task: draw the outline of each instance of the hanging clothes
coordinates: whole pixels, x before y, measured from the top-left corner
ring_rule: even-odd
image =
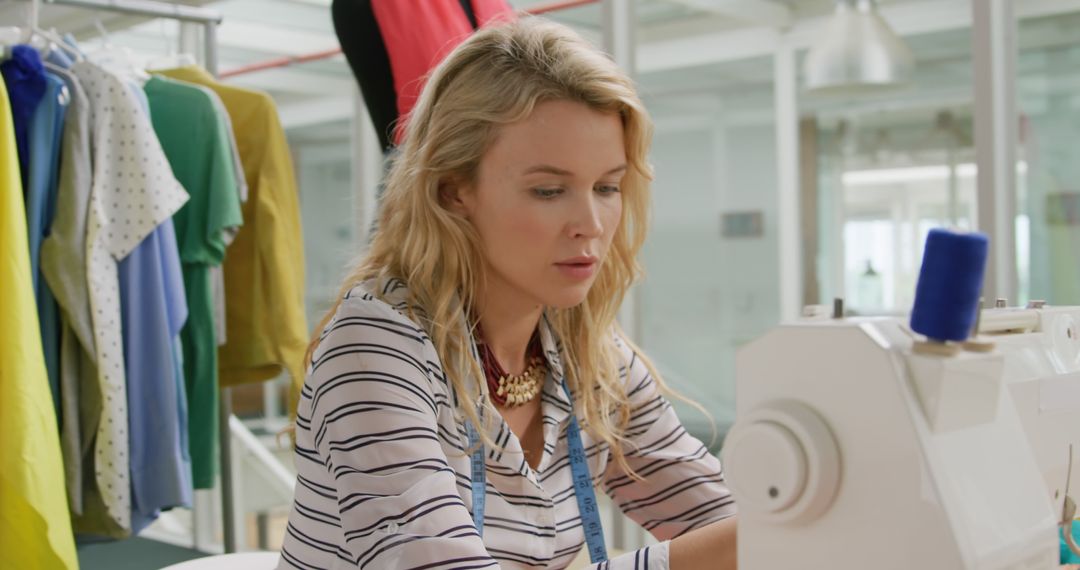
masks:
[[[50,232],[41,245],[41,270],[49,289],[53,292],[61,312],[60,351],[61,440],[69,506],[75,515],[83,514],[82,491],[85,471],[92,468],[92,461],[84,463],[90,455],[102,407],[95,360],[95,351],[87,279],[87,245],[86,238],[91,182],[90,139],[90,105],[82,86],[69,70],[55,64],[46,63],[47,68],[65,81],[69,97],[69,104],[63,126],[55,213]]]
[[[76,520],[77,531],[112,536],[125,536],[131,532],[131,493],[127,395],[117,262],[128,256],[151,232],[174,214],[189,198],[174,177],[149,121],[141,111],[135,94],[121,79],[91,62],[79,60],[71,69],[85,89],[92,108],[93,175],[87,235],[88,253],[87,269],[99,381],[103,405],[96,435],[94,465],[96,488],[84,493],[86,516]],[[94,507],[97,502],[89,491],[99,493],[104,513]]]
[[[226,107],[219,97],[207,87],[202,88],[211,95],[216,110],[226,130],[229,144],[229,148],[235,174],[237,193],[241,203],[247,202],[249,190],[245,175],[234,128]],[[227,241],[230,245],[239,231],[239,227],[227,229],[228,234]]]
[[[63,472],[56,418],[50,398],[34,302],[19,160],[10,103],[5,85],[0,82],[0,260],[0,283],[4,283],[5,291],[0,300],[0,357],[0,400],[5,408],[0,415],[0,515],[0,568],[47,568],[74,569],[78,567],[70,521],[65,503]]]
[[[206,71],[195,66],[159,72],[178,80],[209,87],[221,98],[231,118],[249,190],[248,200],[242,206],[244,225],[236,236],[223,265],[225,274],[227,343],[219,349],[220,384],[226,386],[270,380],[285,370],[291,375],[295,394],[303,380],[303,356],[307,346],[308,331],[304,309],[304,257],[297,188],[287,142],[272,99],[266,94],[218,83]]]
[[[46,84],[44,69],[38,52],[30,46],[16,44],[11,51],[11,58],[0,63],[0,73],[3,77],[9,93],[9,104],[13,121],[21,176],[21,187],[25,190],[28,186],[29,162],[29,132],[34,112],[45,94]]]
[[[44,56],[46,64],[47,63],[63,69],[70,69],[74,62],[68,54],[58,47],[52,47]]]
[[[228,230],[242,224],[240,203],[227,130],[210,95],[199,87],[153,76],[144,87],[150,106],[153,125],[176,176],[192,197],[189,203],[177,213],[174,220],[183,268],[183,274],[190,318],[180,334],[183,346],[189,420],[189,442],[196,488],[212,488],[218,469],[217,437],[218,429],[218,345],[215,333],[213,290],[210,268],[221,264],[225,258]]]
[[[192,464],[182,429],[187,430],[187,417],[180,418],[179,413],[186,408],[186,392],[174,376],[177,340],[188,318],[188,308],[176,233],[172,219],[165,219],[118,266],[128,397],[129,438],[132,494],[132,533],[140,532],[157,518],[161,511],[192,504]],[[150,121],[149,102],[141,87],[131,82],[128,86],[139,101],[139,112]]]
[[[28,233],[32,276],[46,368],[57,415],[61,417],[60,396],[60,320],[57,303],[40,270],[40,254],[43,241],[48,235],[55,212],[60,144],[63,124],[70,98],[67,88],[62,78],[43,68],[46,84],[45,92],[32,116],[28,136],[28,164],[29,170],[25,192]]]
[[[139,533],[157,518],[161,511],[176,507],[190,507],[192,503],[192,466],[186,442],[187,417],[178,415],[187,408],[185,391],[175,375],[176,370],[174,350],[182,328],[189,317],[175,231],[171,219],[166,221],[146,238],[120,265],[119,271],[126,368],[128,381],[129,433],[132,491],[132,533]]]
[[[236,177],[237,192],[241,203],[246,202],[248,195],[248,188],[232,124],[227,111],[219,97],[207,88],[203,87],[211,95],[217,111],[223,122],[226,129]],[[226,314],[226,299],[224,274],[222,266],[214,266],[210,268],[212,285],[214,312],[215,332],[218,345],[224,345],[227,341]],[[239,231],[239,227],[232,227],[225,230],[226,246],[230,245]]]

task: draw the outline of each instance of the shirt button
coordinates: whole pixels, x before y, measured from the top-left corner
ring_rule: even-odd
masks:
[[[387,525],[385,529],[388,534],[396,534],[400,528],[396,522],[392,522]]]

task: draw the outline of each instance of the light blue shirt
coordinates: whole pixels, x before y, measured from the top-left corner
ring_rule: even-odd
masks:
[[[129,443],[132,495],[132,532],[138,533],[156,519],[160,511],[179,506],[190,506],[192,502],[192,474],[187,439],[186,401],[177,351],[179,332],[189,317],[175,232],[172,221],[166,219],[118,265],[129,414]],[[132,86],[147,113],[149,107],[142,89]]]
[[[46,367],[56,413],[60,416],[59,357],[60,322],[58,305],[41,272],[40,265],[41,246],[48,234],[54,215],[58,186],[59,157],[63,126],[70,97],[64,79],[46,71],[45,76],[46,86],[44,95],[32,115],[28,137],[28,166],[26,196],[26,213],[33,285],[37,304]]]
[[[74,62],[72,59],[66,52],[59,48],[53,48],[45,56],[46,61],[63,68],[70,69]]]

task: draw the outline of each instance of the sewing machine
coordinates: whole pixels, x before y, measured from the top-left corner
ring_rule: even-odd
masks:
[[[742,348],[737,357],[737,420],[724,445],[722,461],[740,509],[738,556],[742,570],[806,569],[1047,570],[1059,567],[1059,531],[1071,443],[1074,498],[1080,488],[1080,309],[1037,306],[1029,309],[992,309],[983,311],[979,339],[950,355],[928,347],[899,318],[812,318],[781,326]]]

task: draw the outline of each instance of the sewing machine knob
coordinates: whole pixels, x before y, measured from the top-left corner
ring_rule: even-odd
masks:
[[[735,437],[729,439],[730,452],[725,456],[731,480],[738,479],[741,493],[737,498],[740,510],[747,508],[773,513],[784,510],[797,500],[805,488],[807,471],[805,454],[798,440],[791,431],[779,424],[771,421],[757,421],[742,428]]]
[[[740,508],[740,514],[777,522],[807,523],[827,511],[838,488],[840,471],[839,454],[834,438],[825,423],[813,410],[801,403],[790,400],[780,400],[766,403],[753,410],[738,421],[725,440],[722,457],[728,483]]]
[[[1048,329],[1050,333],[1051,344],[1054,350],[1056,357],[1070,369],[1080,366],[1080,330],[1075,319],[1071,315],[1065,314],[1054,319]]]

